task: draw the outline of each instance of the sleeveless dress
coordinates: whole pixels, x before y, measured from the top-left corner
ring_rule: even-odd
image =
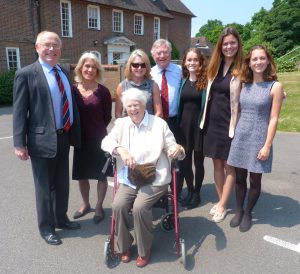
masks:
[[[125,79],[121,82],[122,86],[122,93],[129,89],[130,88],[136,88],[145,92],[148,94],[148,100],[146,105],[146,109],[150,115],[151,114],[154,115],[153,98],[153,86],[154,80],[149,79],[145,79],[142,83],[138,85],[136,84],[132,81]],[[126,111],[123,106],[123,115],[121,116],[127,116]]]
[[[224,62],[222,62],[218,71],[218,73],[212,84],[211,89],[211,97],[208,103],[208,107],[205,128],[204,126],[203,143],[203,155],[210,158],[217,159],[227,160],[229,152],[232,139],[229,136],[229,127],[231,115],[230,106],[230,82],[232,78],[231,69],[228,70],[225,76],[223,76],[223,70]]]
[[[264,145],[266,140],[272,102],[272,98],[270,95],[270,91],[275,81],[270,82],[264,82],[252,84],[245,84],[242,89],[240,96],[241,115],[237,125],[235,135],[231,145],[231,147],[227,163],[232,166],[246,169],[250,172],[259,173],[270,173],[272,168],[273,149],[271,147],[269,159],[262,161],[257,159],[257,156],[260,150]]]
[[[195,84],[188,79],[182,89],[182,92],[180,98],[180,104],[182,107],[182,112],[180,116],[181,118],[179,122],[180,129],[181,133],[179,142],[183,145],[186,151],[193,151],[202,152],[202,143],[203,141],[202,132],[198,125],[199,124],[200,114],[201,113],[202,91],[198,91],[195,86]]]

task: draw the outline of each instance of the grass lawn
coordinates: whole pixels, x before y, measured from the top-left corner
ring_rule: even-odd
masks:
[[[279,120],[278,129],[279,131],[294,132],[300,132],[300,71],[297,72],[281,73],[278,74],[279,81],[282,83],[287,94],[287,97],[284,102],[282,106]]]

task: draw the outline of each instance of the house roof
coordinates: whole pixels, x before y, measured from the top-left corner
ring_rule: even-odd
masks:
[[[158,16],[170,18],[174,18],[170,13],[170,11],[173,11],[185,14],[194,17],[195,15],[179,0],[85,0],[86,2],[95,3],[107,6],[124,9],[145,13],[152,14]]]
[[[205,56],[211,56],[212,52],[214,47],[212,43],[210,43],[206,37],[202,36],[198,37],[191,37],[191,47],[195,47],[200,49]]]
[[[197,17],[179,0],[162,0],[162,1],[166,6],[169,11],[172,11],[189,15],[192,17]]]

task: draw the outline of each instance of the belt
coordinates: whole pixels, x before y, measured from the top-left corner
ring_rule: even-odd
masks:
[[[61,135],[67,132],[63,129],[59,129],[57,130],[56,131],[57,135]]]

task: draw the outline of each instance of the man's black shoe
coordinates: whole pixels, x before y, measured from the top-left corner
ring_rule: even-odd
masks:
[[[62,242],[60,238],[59,238],[57,234],[53,233],[45,235],[42,236],[42,237],[46,242],[47,244],[54,245],[58,245],[62,244]]]
[[[73,230],[80,229],[81,226],[80,225],[78,222],[74,222],[68,221],[62,224],[58,224],[57,223],[56,228],[61,229]]]

